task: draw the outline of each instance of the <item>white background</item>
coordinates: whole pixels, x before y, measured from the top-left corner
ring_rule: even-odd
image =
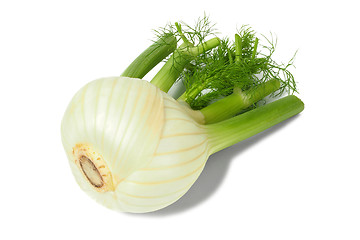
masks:
[[[360,89],[359,66],[359,15],[356,1],[260,1],[124,1],[0,1],[0,123],[1,155],[0,239],[111,239],[308,239],[360,239],[360,220],[359,93]],[[60,140],[60,122],[66,107],[74,93],[87,82],[102,77],[119,75],[136,56],[151,43],[152,30],[174,21],[183,20],[191,24],[206,12],[224,35],[233,36],[237,27],[247,23],[260,33],[276,33],[278,38],[277,61],[287,61],[298,48],[294,72],[302,100],[306,106],[303,113],[265,132],[211,156],[200,178],[185,196],[169,207],[151,214],[129,214],[113,212],[97,204],[78,188],[72,176]]]

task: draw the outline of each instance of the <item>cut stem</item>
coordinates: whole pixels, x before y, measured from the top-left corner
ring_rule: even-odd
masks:
[[[280,83],[278,79],[273,79],[266,82],[260,84],[246,91],[242,91],[239,89],[234,88],[234,93],[200,110],[203,114],[205,118],[205,122],[208,124],[222,121],[234,116],[243,110],[249,107],[273,92],[280,88]]]
[[[235,34],[235,62],[240,62],[241,57],[242,53],[242,41],[241,37],[237,34]]]
[[[142,78],[152,69],[160,62],[176,49],[177,41],[174,35],[170,34],[160,38],[160,39],[155,42],[139,55],[126,69],[121,75],[121,76],[137,78]]]
[[[290,95],[274,102],[268,104],[245,113],[221,122],[209,125],[205,125],[208,131],[210,149],[212,154],[237,143],[261,132],[293,116],[301,112],[304,108],[303,102],[294,95]]]

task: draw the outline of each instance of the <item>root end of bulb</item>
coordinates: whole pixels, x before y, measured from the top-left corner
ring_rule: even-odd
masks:
[[[106,163],[100,155],[94,151],[89,146],[82,144],[77,144],[73,149],[73,153],[75,162],[79,168],[83,175],[89,183],[96,191],[101,192],[114,191],[114,186],[111,173]]]

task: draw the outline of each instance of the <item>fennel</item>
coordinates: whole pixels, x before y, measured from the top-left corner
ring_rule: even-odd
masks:
[[[259,52],[260,41],[249,27],[244,27],[236,34],[233,42],[227,39],[221,39],[214,35],[212,26],[206,17],[199,20],[194,28],[184,23],[176,23],[157,31],[158,39],[132,62],[120,77],[103,78],[91,82],[78,91],[71,101],[64,115],[61,128],[62,140],[75,179],[83,190],[98,202],[109,208],[121,211],[142,213],[158,210],[171,204],[184,195],[200,175],[210,155],[258,133],[302,111],[305,105],[293,94],[262,106],[258,103],[268,96],[277,97],[285,91],[292,92],[297,91],[293,76],[287,68],[292,65],[292,60],[285,66],[279,65],[271,58],[275,45],[269,40],[270,46],[262,47],[270,51],[267,55]],[[166,93],[175,82],[182,80],[186,86],[186,92],[177,100]],[[150,82],[141,79],[155,66],[166,57],[166,62]]]

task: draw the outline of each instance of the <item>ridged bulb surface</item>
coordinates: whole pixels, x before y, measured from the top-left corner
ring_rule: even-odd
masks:
[[[63,118],[61,131],[63,144],[73,173],[77,182],[84,191],[98,202],[112,209],[128,212],[149,212],[163,208],[173,203],[186,193],[199,176],[203,169],[209,154],[206,131],[202,125],[197,123],[185,108],[171,97],[148,82],[143,80],[121,77],[99,79],[92,82],[83,87],[74,97],[68,107]]]

